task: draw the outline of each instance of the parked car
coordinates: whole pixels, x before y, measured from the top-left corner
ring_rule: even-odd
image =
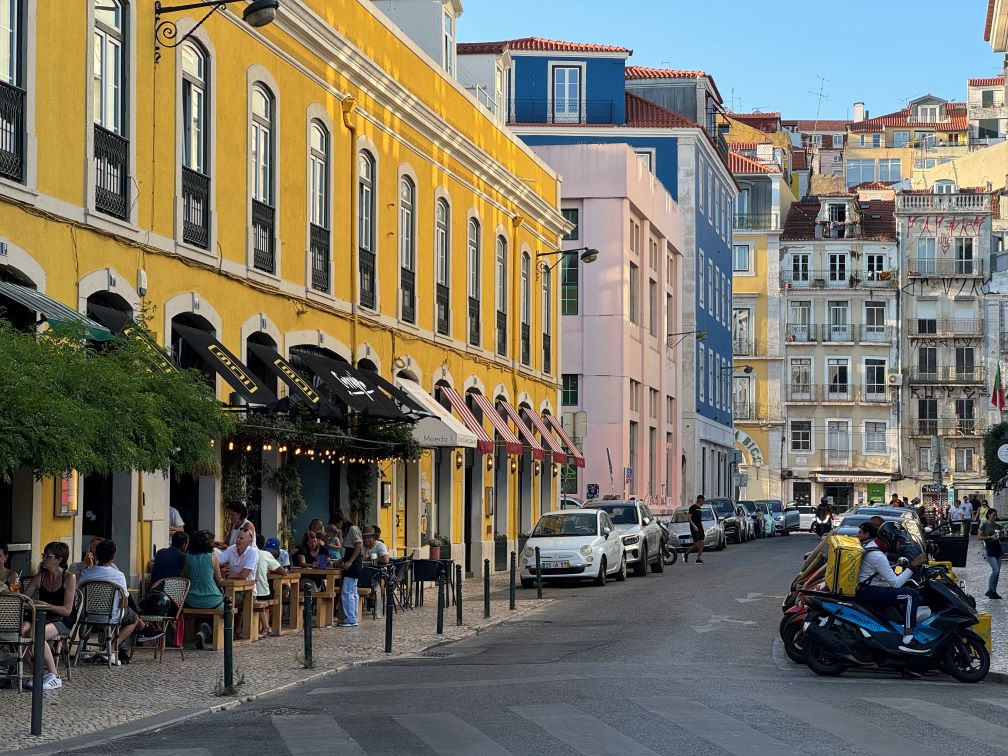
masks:
[[[574,497],[564,496],[560,498],[559,506],[559,510],[578,509],[583,506],[582,501]]]
[[[775,533],[773,515],[767,500],[754,500],[754,504],[758,512],[762,515],[764,524],[764,534],[769,537],[774,537]]]
[[[754,534],[756,538],[762,538],[767,535],[767,530],[765,520],[763,514],[752,500],[742,500],[738,503],[746,512],[753,522]]]
[[[626,579],[626,558],[623,544],[608,514],[598,509],[576,509],[550,512],[541,516],[526,543],[522,553],[520,568],[520,580],[523,588],[529,588],[535,585],[535,548],[539,547],[541,576],[545,580],[575,580],[592,579],[596,585],[604,585],[610,575],[621,581]]]
[[[724,526],[726,537],[730,538],[737,544],[742,542],[743,534],[743,527],[740,522],[736,512],[736,505],[732,499],[719,497],[707,500]]]
[[[744,507],[737,503],[736,506],[736,515],[739,521],[742,534],[743,542],[754,540],[756,536],[755,531],[755,522]]]
[[[661,558],[664,534],[653,515],[645,503],[638,499],[620,501],[605,501],[588,505],[593,508],[606,512],[612,521],[616,531],[623,541],[627,564],[633,566],[635,576],[645,576],[649,562],[653,573],[662,573],[664,564]]]
[[[925,551],[926,536],[918,520],[914,517],[905,517],[865,512],[865,508],[859,508],[853,512],[845,515],[833,532],[842,535],[855,536],[861,524],[869,520],[874,516],[881,516],[887,522],[896,522],[904,529],[921,550]]]
[[[723,523],[719,519],[710,504],[705,504],[701,510],[701,519],[704,530],[704,549],[721,550],[725,548],[727,541]],[[688,508],[682,507],[673,511],[672,520],[668,526],[675,541],[676,552],[684,553],[694,544],[688,517]]]
[[[799,529],[803,531],[811,531],[816,514],[816,508],[809,505],[798,505],[797,507],[799,514]]]
[[[787,535],[800,529],[800,515],[797,507],[793,502],[789,502],[787,507],[784,506],[781,500],[767,499],[766,502],[770,509],[773,520],[775,533],[783,535]]]
[[[882,516],[883,518],[904,519],[917,519],[916,512],[912,509],[900,507],[876,506],[863,506],[855,509],[851,514],[874,516]]]

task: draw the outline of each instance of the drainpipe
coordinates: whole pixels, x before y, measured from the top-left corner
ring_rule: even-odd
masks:
[[[904,292],[904,267],[902,255],[901,235],[897,226],[896,244],[897,260],[899,271],[897,283],[898,288],[895,305],[896,311],[896,364],[897,374],[902,376],[902,351],[903,338],[902,303]],[[903,446],[903,424],[902,385],[897,388],[896,409],[896,426],[899,430],[897,441],[897,472],[902,478]]]
[[[357,153],[356,149],[357,123],[355,116],[357,101],[352,97],[348,97],[341,102],[343,122],[349,133],[349,147],[351,215],[352,221],[350,225],[350,253],[348,257],[350,265],[352,330],[351,335],[351,364],[356,365],[358,337],[359,305],[359,273],[358,226],[353,209],[357,192]]]

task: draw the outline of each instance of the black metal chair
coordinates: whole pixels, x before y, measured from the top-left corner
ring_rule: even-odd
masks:
[[[376,581],[379,571],[376,567],[368,566],[364,566],[358,579],[357,590],[364,607],[370,609],[374,620],[377,616],[377,600]]]
[[[393,590],[393,607],[395,611],[413,609],[412,596],[412,587],[409,577],[413,559],[404,558],[391,561],[389,566],[391,570],[394,583]]]
[[[447,569],[444,563],[439,560],[413,560],[412,567],[412,585],[416,598],[417,605],[423,606],[424,588],[425,583],[430,582],[437,583],[439,579],[446,576]]]

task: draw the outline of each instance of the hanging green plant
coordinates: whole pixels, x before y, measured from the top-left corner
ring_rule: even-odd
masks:
[[[377,482],[377,467],[370,464],[350,464],[347,468],[347,483],[349,503],[349,510],[348,515],[354,523],[361,524],[375,505],[376,498],[375,493]]]
[[[294,530],[294,521],[305,511],[307,506],[303,495],[301,475],[297,463],[289,460],[275,469],[266,465],[263,474],[263,478],[266,484],[275,491],[282,501],[282,518],[279,536],[281,541],[288,549],[292,547],[296,540],[296,534]]]

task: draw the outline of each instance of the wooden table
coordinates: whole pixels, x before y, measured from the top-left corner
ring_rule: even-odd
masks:
[[[296,572],[282,575],[268,575],[276,603],[272,606],[271,627],[273,636],[286,635],[301,632],[301,613],[298,608],[298,598],[300,577]],[[283,609],[286,604],[288,611],[288,627],[284,628],[282,622]],[[287,586],[287,597],[285,602],[284,591]]]
[[[312,594],[315,610],[314,615],[317,619],[316,626],[321,627],[327,627],[332,624],[335,614],[335,603],[339,593],[339,587],[341,583],[342,570],[327,568],[322,569],[316,568],[293,568],[299,578],[310,578],[321,577],[326,579],[326,588],[322,590],[313,590]]]
[[[221,583],[221,587],[225,595],[231,599],[233,607],[238,608],[237,595],[243,595],[243,602],[240,610],[241,614],[242,632],[240,637],[236,631],[234,638],[234,643],[249,644],[258,639],[258,628],[254,611],[254,596],[255,580],[224,579]]]

